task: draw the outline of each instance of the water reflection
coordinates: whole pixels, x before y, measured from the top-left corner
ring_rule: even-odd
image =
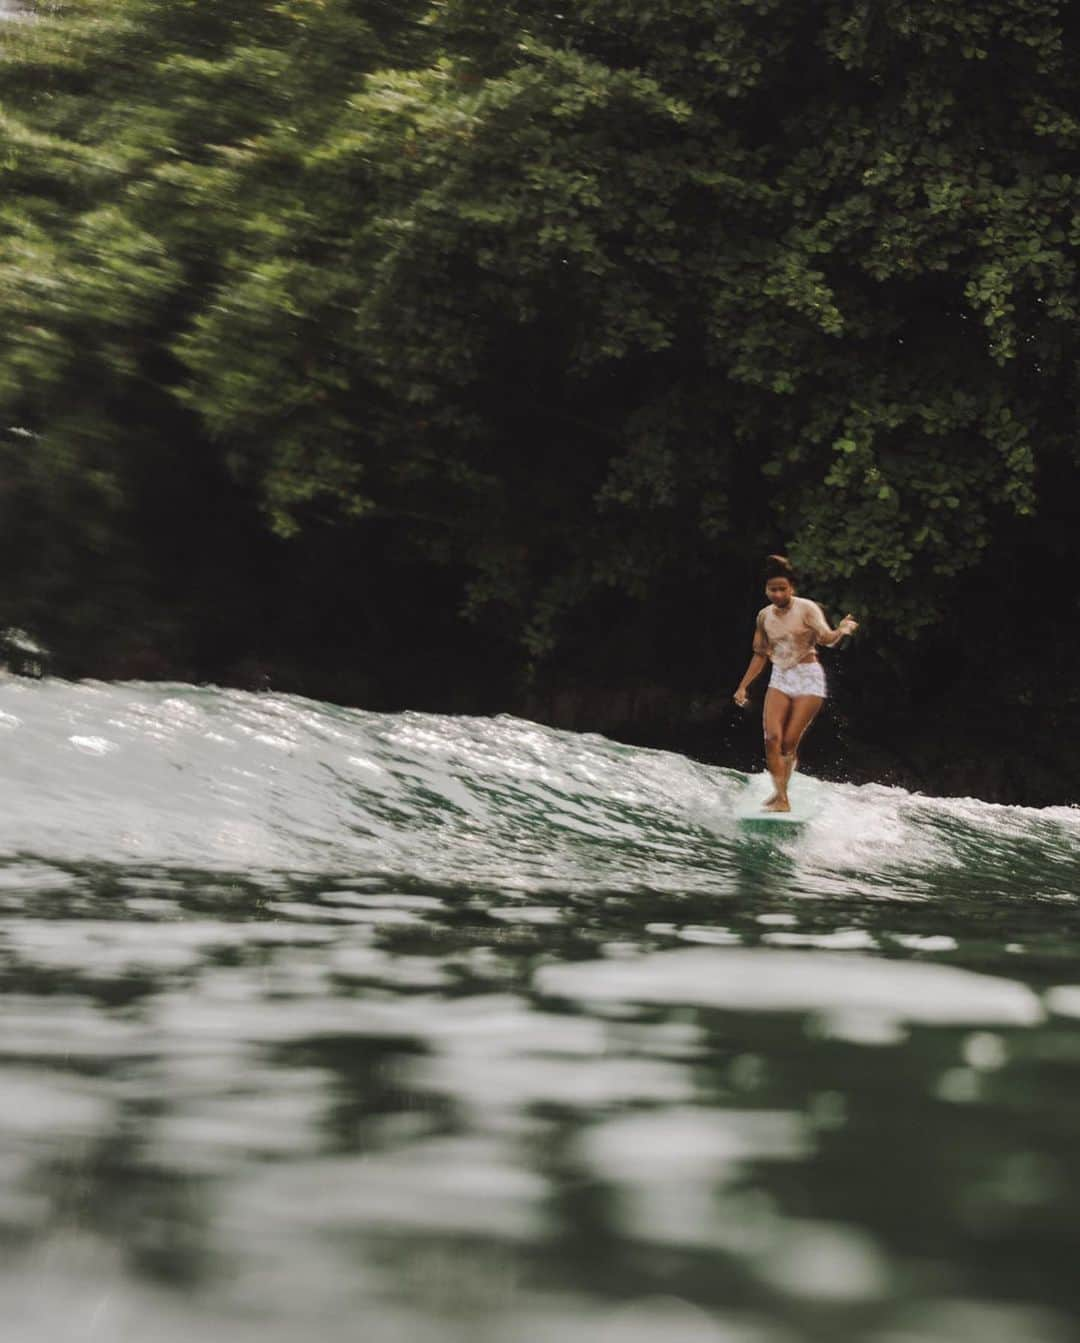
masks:
[[[450,1337],[483,1328],[493,1337],[575,1337],[600,1326],[620,1342],[659,1320],[685,1338],[968,1337],[985,1299],[1042,1302],[1032,1337],[1053,1337],[1046,1305],[1072,1316],[1077,1166],[1073,1093],[1080,1099],[1080,1032],[1015,980],[972,973],[973,949],[954,936],[916,932],[902,905],[852,939],[847,902],[777,909],[778,892],[746,875],[713,924],[693,898],[611,891],[534,905],[508,894],[327,877],[264,891],[244,881],[99,869],[41,893],[53,918],[12,917],[5,926],[2,979],[8,1027],[0,1053],[6,1096],[0,1213],[8,1245],[30,1280],[67,1285],[40,1297],[42,1339],[88,1273],[127,1303],[129,1326],[103,1306],[101,1338],[143,1328],[146,1314],[240,1329],[317,1316],[334,1330],[348,1311],[375,1312],[385,1337]],[[1049,1004],[1074,1006],[1062,989]]]

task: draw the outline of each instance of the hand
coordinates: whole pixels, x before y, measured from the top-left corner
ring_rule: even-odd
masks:
[[[843,635],[852,635],[858,628],[858,622],[854,620],[851,614],[847,614],[837,627],[839,633]]]
[[[748,702],[748,694],[745,687],[741,686],[734,692],[733,697],[735,704],[741,708],[745,708]]]

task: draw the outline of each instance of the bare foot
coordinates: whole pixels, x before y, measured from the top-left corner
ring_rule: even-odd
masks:
[[[790,804],[787,798],[778,798],[772,801],[765,803],[763,809],[774,812],[790,812]]]
[[[774,791],[762,804],[763,809],[771,809],[778,800],[778,794]]]

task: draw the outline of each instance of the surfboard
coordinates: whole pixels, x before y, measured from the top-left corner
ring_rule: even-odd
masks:
[[[789,786],[789,799],[792,809],[788,812],[763,811],[763,803],[773,790],[772,780],[767,773],[751,776],[736,801],[734,811],[740,829],[761,833],[773,833],[779,837],[785,833],[793,833],[803,826],[820,810],[821,801],[815,781],[795,776]]]

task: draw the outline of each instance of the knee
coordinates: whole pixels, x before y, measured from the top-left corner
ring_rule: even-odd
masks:
[[[781,745],[781,734],[766,728],[764,731],[764,740],[766,748],[775,747]]]
[[[797,737],[792,737],[785,735],[781,741],[781,753],[784,755],[792,755],[796,753],[798,749],[800,739]]]

